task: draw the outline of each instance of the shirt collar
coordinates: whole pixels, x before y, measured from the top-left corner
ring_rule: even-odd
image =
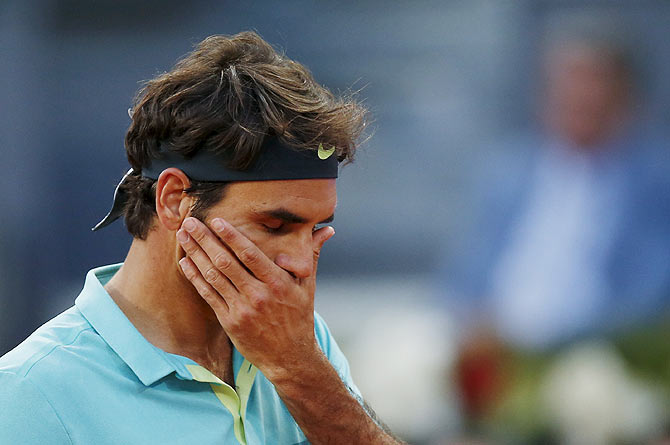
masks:
[[[181,378],[191,380],[193,376],[179,360],[151,344],[141,334],[128,319],[103,287],[119,269],[122,264],[116,264],[92,269],[87,274],[83,289],[75,301],[75,305],[91,325],[111,348],[131,369],[145,386],[149,386],[166,376],[174,372]]]

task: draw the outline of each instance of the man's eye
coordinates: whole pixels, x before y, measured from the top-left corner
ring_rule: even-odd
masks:
[[[275,224],[264,224],[266,223],[262,224],[262,225],[267,232],[272,233],[279,233],[283,230],[284,226],[285,225],[281,223]]]

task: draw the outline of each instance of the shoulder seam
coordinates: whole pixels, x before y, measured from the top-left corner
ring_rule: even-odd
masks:
[[[0,373],[8,374],[13,375],[18,378],[23,380],[25,383],[30,385],[33,389],[39,393],[49,406],[62,428],[70,444],[74,444],[73,443],[72,439],[63,421],[55,408],[51,402],[41,389],[26,377],[5,371],[0,371]]]
[[[55,350],[62,347],[72,345],[78,338],[82,333],[93,329],[89,324],[89,327],[85,328],[78,332],[76,336],[69,342],[65,344],[56,344],[47,352],[43,356],[39,358],[33,363],[22,374],[23,377],[27,377],[28,373],[31,371],[34,366],[47,357]]]
[[[39,392],[50,407],[58,420],[66,435],[70,444],[74,444],[73,443],[72,439],[65,425],[57,411],[47,396],[43,392],[39,387],[32,382],[26,377],[26,381],[30,384]],[[79,335],[79,333],[75,339],[70,344],[74,342]]]

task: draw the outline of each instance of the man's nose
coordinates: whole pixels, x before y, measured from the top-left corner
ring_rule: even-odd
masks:
[[[302,279],[312,276],[314,264],[314,250],[311,236],[307,239],[303,239],[302,237],[298,240],[291,240],[288,244],[286,249],[276,257],[275,262],[281,267],[293,275],[297,278]]]

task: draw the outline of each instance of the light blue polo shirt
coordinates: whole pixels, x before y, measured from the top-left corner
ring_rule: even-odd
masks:
[[[188,358],[168,353],[152,345],[136,329],[102,287],[120,269],[118,264],[91,270],[87,275],[85,285],[74,306],[45,324],[18,346],[0,359],[0,444],[199,444],[304,444],[306,438],[267,379],[237,351],[233,350],[234,389]],[[320,346],[347,386],[360,395],[351,378],[348,364],[321,317],[315,314],[315,331]]]

